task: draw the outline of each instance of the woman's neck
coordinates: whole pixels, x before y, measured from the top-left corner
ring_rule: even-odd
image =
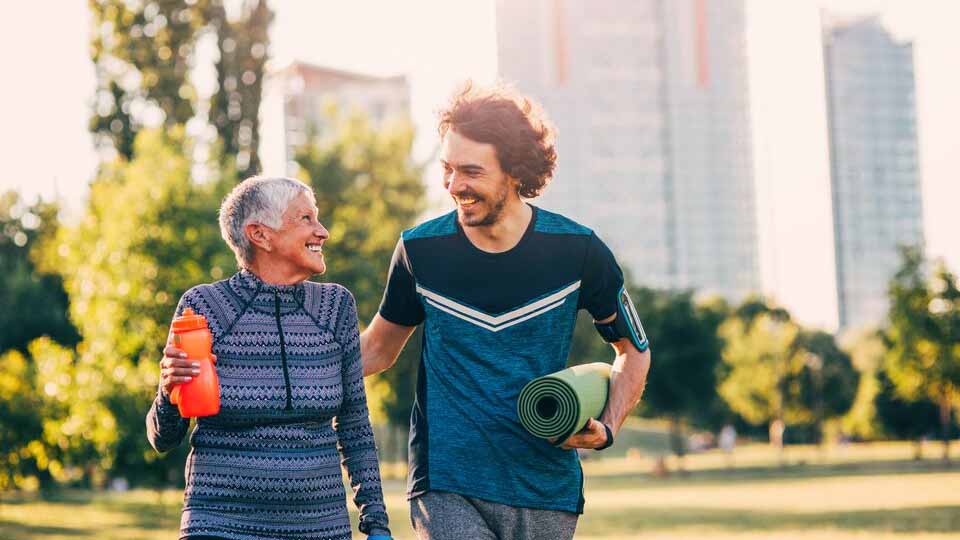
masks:
[[[265,283],[272,285],[293,285],[302,282],[311,276],[309,275],[304,275],[303,271],[298,272],[284,265],[267,262],[262,262],[255,259],[244,268],[252,273]]]

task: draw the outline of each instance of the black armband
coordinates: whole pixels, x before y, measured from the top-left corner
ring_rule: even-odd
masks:
[[[639,351],[643,352],[649,348],[648,341],[632,301],[625,288],[621,287],[618,297],[616,316],[613,321],[602,323],[593,323],[603,339],[608,342],[614,342],[627,337]]]

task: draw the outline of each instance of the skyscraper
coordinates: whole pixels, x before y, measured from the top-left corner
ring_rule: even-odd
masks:
[[[547,189],[542,204],[588,224],[605,239],[638,283],[661,288],[695,288],[704,293],[721,295],[735,301],[759,289],[759,280],[747,86],[743,0],[602,0],[544,0],[517,3],[502,0],[497,3],[498,58],[501,76],[541,101],[559,129],[557,180]]]
[[[923,243],[921,192],[918,158],[913,52],[911,43],[898,43],[874,17],[849,22],[825,24],[824,47],[830,143],[834,233],[840,327],[845,328],[873,324],[883,319],[887,308],[887,285],[899,265],[898,245]]]
[[[409,86],[404,76],[380,77],[355,73],[298,62],[293,63],[268,75],[261,107],[261,147],[260,154],[265,174],[295,174],[297,166],[293,159],[297,148],[306,143],[309,132],[323,134],[329,122],[326,112],[327,107],[335,107],[342,113],[348,113],[352,109],[358,109],[366,113],[373,124],[377,126],[392,118],[409,116],[410,105]]]

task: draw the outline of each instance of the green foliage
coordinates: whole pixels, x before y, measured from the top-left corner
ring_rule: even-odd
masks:
[[[206,27],[214,2],[203,0],[186,3],[176,0],[156,0],[134,3],[121,0],[90,0],[89,4],[93,20],[91,56],[97,67],[100,91],[90,127],[95,133],[112,141],[115,149],[127,158],[132,158],[133,141],[143,121],[131,114],[137,106],[154,105],[163,113],[163,124],[168,127],[184,124],[195,115],[197,92],[188,79],[197,39]]]
[[[820,426],[825,419],[838,417],[850,410],[855,398],[858,376],[848,355],[837,346],[832,335],[818,331],[806,331],[790,320],[785,310],[754,310],[746,320],[739,316],[728,319],[720,328],[720,334],[724,340],[723,360],[727,367],[727,373],[720,387],[720,393],[733,410],[753,424],[781,421],[792,424],[811,424]]]
[[[877,400],[881,387],[878,378],[886,349],[881,336],[875,329],[846,336],[844,348],[850,356],[854,366],[861,375],[853,405],[841,421],[841,428],[843,432],[859,439],[874,439],[882,434],[879,422]]]
[[[269,40],[268,31],[273,15],[265,0],[246,1],[242,6],[243,14],[237,22],[228,20],[221,1],[214,2],[211,8],[213,25],[216,30],[220,55],[216,65],[219,86],[211,101],[210,121],[216,128],[223,146],[223,157],[235,157],[240,179],[255,175],[260,169],[258,150],[260,140],[258,119]]]
[[[162,131],[143,131],[136,141],[137,157],[131,161],[120,160],[103,166],[100,176],[93,182],[85,215],[77,226],[63,229],[44,259],[50,269],[61,269],[72,300],[71,315],[84,337],[84,346],[94,355],[113,362],[127,360],[155,360],[165,338],[169,320],[180,295],[191,286],[229,275],[235,267],[232,254],[221,239],[217,223],[219,202],[234,182],[228,170],[221,180],[201,185],[191,182],[189,152],[181,130]]]
[[[56,481],[80,480],[87,470],[107,468],[111,463],[109,448],[117,439],[114,419],[98,400],[102,386],[102,373],[93,366],[76,362],[75,352],[58,345],[48,338],[40,338],[30,343],[26,356],[18,351],[9,351],[0,358],[0,429],[3,451],[0,455],[0,489],[40,487],[49,487]]]
[[[884,367],[899,397],[909,401],[925,398],[938,404],[940,411],[941,435],[944,441],[945,455],[948,450],[949,431],[953,409],[960,405],[960,293],[956,276],[942,264],[938,264],[930,278],[926,274],[926,262],[920,248],[905,247],[901,249],[902,264],[889,285],[889,325],[885,336],[889,349]]]
[[[795,395],[799,409],[805,409],[810,415],[805,422],[818,426],[817,432],[822,432],[821,424],[824,420],[842,416],[849,411],[855,400],[860,375],[853,365],[850,356],[839,348],[833,335],[820,331],[807,331],[801,332],[795,345],[802,356],[803,362],[796,381],[791,381],[791,395]]]
[[[343,115],[331,110],[329,118],[331,137],[321,140],[315,139],[297,152],[296,160],[300,167],[300,177],[314,188],[321,221],[327,225],[331,236],[324,249],[328,265],[324,280],[343,284],[352,291],[356,299],[361,325],[371,319],[378,309],[390,260],[401,232],[412,225],[423,209],[422,167],[411,162],[410,154],[415,133],[407,120],[374,131],[365,115],[357,113]],[[405,424],[412,402],[415,374],[419,361],[420,343],[415,334],[393,368],[367,380],[372,410],[398,425]]]
[[[716,370],[721,358],[722,345],[717,334],[720,319],[707,309],[696,306],[691,292],[665,292],[637,291],[638,313],[642,313],[644,327],[650,340],[654,359],[643,400],[649,412],[655,415],[687,420],[692,423],[701,423],[707,419],[717,398]]]
[[[877,411],[878,428],[885,435],[902,439],[917,439],[936,433],[939,427],[939,408],[934,401],[924,398],[909,400],[904,398],[899,395],[895,386],[884,369],[877,371],[876,377],[878,390],[874,400],[874,405]]]
[[[238,179],[231,167],[220,170],[216,180],[201,185],[190,180],[192,145],[179,127],[166,130],[144,130],[137,136],[133,160],[120,159],[102,165],[98,178],[93,182],[86,210],[78,223],[51,233],[37,256],[41,270],[59,272],[71,300],[70,315],[84,339],[73,353],[45,341],[32,344],[28,355],[12,352],[3,357],[6,376],[1,383],[4,401],[4,438],[3,472],[6,486],[63,481],[103,482],[110,476],[123,476],[136,483],[169,481],[182,475],[185,447],[159,457],[145,442],[144,414],[157,389],[159,356],[178,296],[191,286],[227,277],[235,268],[234,258],[220,236],[216,218],[220,202]],[[356,293],[362,319],[368,321],[377,307],[387,265],[401,230],[411,225],[423,202],[419,168],[408,162],[413,130],[407,125],[375,133],[360,116],[342,120],[342,132],[325,147],[311,150],[322,166],[306,160],[304,171],[321,171],[310,178],[333,236],[327,247],[331,280],[346,284]],[[406,421],[419,348],[413,345],[387,377],[370,381],[388,419],[397,424]]]
[[[758,316],[766,314],[778,321],[789,321],[791,317],[788,311],[781,307],[769,305],[761,296],[750,296],[734,309],[732,314],[750,326]]]
[[[99,89],[89,127],[102,143],[108,141],[119,154],[130,160],[134,155],[133,140],[146,123],[146,111],[156,107],[166,128],[184,125],[196,115],[201,99],[189,77],[191,70],[197,62],[196,45],[206,35],[214,34],[220,52],[215,67],[219,84],[211,100],[211,121],[219,133],[223,158],[235,158],[240,167],[242,179],[259,171],[257,152],[259,142],[258,115],[269,42],[268,28],[273,16],[265,0],[244,0],[241,5],[239,20],[229,20],[222,0],[151,0],[143,2],[131,2],[123,0],[89,0],[94,29],[91,42],[91,57],[97,67]]]
[[[753,424],[762,424],[782,417],[786,412],[787,404],[782,390],[791,368],[792,347],[801,329],[789,321],[781,321],[766,313],[755,316],[750,324],[739,318],[731,318],[722,324],[719,332],[725,343],[722,356],[730,372],[720,386],[719,392],[734,411]]]
[[[330,236],[324,249],[329,266],[324,279],[346,284],[355,295],[361,320],[369,321],[378,308],[390,259],[401,232],[412,225],[423,208],[422,168],[412,163],[410,156],[413,139],[413,128],[407,121],[375,131],[363,114],[340,116],[334,113],[330,118],[335,134],[331,139],[314,142],[298,151],[296,159],[300,167],[300,177],[314,189],[321,220],[328,225]]]
[[[68,299],[60,277],[53,273],[42,273],[37,270],[31,254],[42,243],[56,234],[58,226],[58,205],[39,200],[33,205],[26,204],[15,191],[0,194],[0,307],[0,327],[3,331],[0,335],[0,351],[14,348],[26,353],[28,342],[43,335],[49,335],[55,340],[66,345],[74,345],[80,338],[68,319],[67,310]]]
[[[31,478],[34,482],[41,470],[32,454],[36,450],[36,443],[31,450],[31,442],[40,440],[42,433],[42,401],[35,391],[36,368],[22,352],[12,349],[0,356],[0,450],[0,490],[22,487],[31,487],[28,483]]]
[[[121,160],[102,166],[100,175],[92,185],[86,212],[78,225],[62,229],[43,257],[49,269],[60,269],[71,298],[71,317],[83,336],[78,362],[102,376],[95,399],[104,405],[115,428],[104,454],[116,473],[138,478],[166,478],[168,467],[176,468],[179,454],[157,458],[146,446],[143,415],[159,384],[157,364],[174,308],[182,292],[195,285],[228,276],[235,269],[234,257],[220,237],[216,216],[220,201],[236,180],[231,170],[223,171],[219,180],[199,185],[190,180],[189,146],[180,129],[165,131],[147,130],[138,135],[134,161]]]

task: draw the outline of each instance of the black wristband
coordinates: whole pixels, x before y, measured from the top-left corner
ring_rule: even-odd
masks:
[[[614,437],[611,429],[606,423],[602,423],[606,433],[606,442],[601,446],[594,449],[596,451],[600,451],[608,448],[613,445],[614,441]]]

